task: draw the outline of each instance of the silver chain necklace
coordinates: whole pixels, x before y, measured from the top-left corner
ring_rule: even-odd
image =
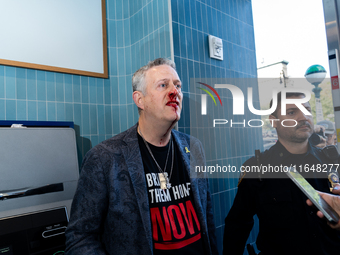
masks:
[[[167,154],[165,165],[163,171],[157,162],[147,142],[144,138],[140,129],[140,127],[138,127],[139,132],[144,142],[144,143],[147,148],[159,171],[160,172],[159,177],[160,181],[161,189],[169,189],[171,188],[171,184],[169,180],[171,179],[173,169],[174,157],[174,148],[172,138],[170,133],[170,143]],[[172,160],[170,174],[168,178],[168,173],[166,172],[167,164],[170,150],[170,146],[172,150]]]

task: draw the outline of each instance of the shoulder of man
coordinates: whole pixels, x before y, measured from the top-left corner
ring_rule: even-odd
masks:
[[[270,149],[266,150],[265,151],[260,153],[260,164],[267,160],[271,157],[273,156],[273,152],[274,148],[272,146]],[[258,165],[258,162],[256,156],[254,155],[255,156],[251,157],[244,162],[243,165],[244,166],[249,166]]]
[[[125,131],[118,134],[108,139],[103,141],[92,148],[85,154],[87,155],[100,154],[104,152],[112,153],[116,154],[117,153],[121,153],[122,146],[125,146],[129,144],[129,146],[133,145],[134,146],[138,146],[137,127],[135,124],[134,126],[130,128]]]

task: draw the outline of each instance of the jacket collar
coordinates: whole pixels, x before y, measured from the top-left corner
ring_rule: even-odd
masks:
[[[175,143],[178,147],[179,149],[185,164],[186,169],[188,170],[188,174],[190,175],[190,146],[185,138],[181,134],[180,132],[172,130],[171,133],[175,141]],[[136,144],[137,143],[139,150],[138,139],[138,130],[137,132],[138,127],[138,123],[126,131],[127,132],[123,140],[125,144],[127,144],[129,148],[132,144]],[[141,171],[142,169],[144,172],[141,155],[139,151],[138,155],[139,155],[138,162],[141,167]]]

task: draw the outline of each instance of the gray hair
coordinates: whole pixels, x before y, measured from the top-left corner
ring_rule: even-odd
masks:
[[[148,70],[155,66],[166,65],[170,66],[171,67],[175,70],[176,70],[176,66],[174,62],[172,60],[164,58],[158,58],[154,60],[149,62],[148,64],[142,67],[134,73],[133,77],[132,78],[132,83],[133,91],[139,91],[143,93],[145,95],[146,86],[145,81],[145,75]]]

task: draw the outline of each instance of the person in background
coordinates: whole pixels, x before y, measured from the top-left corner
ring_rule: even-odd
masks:
[[[86,155],[83,162],[77,189],[72,205],[70,221],[66,231],[66,255],[120,255],[194,254],[209,255],[217,253],[215,230],[211,200],[207,178],[190,178],[190,165],[205,165],[205,157],[201,143],[195,138],[172,129],[180,118],[183,97],[181,81],[176,71],[174,61],[161,58],[150,62],[136,71],[132,78],[133,92],[133,99],[139,110],[139,121],[135,126],[101,143],[90,150]]]
[[[326,146],[332,145],[336,145],[337,141],[337,137],[335,128],[335,124],[332,122],[328,120],[325,120],[318,122],[317,125],[325,127],[324,128],[324,133],[326,137]]]
[[[327,138],[327,142],[326,140],[327,146],[330,145],[336,145],[337,143],[337,136],[335,132],[334,133],[326,134]]]
[[[323,165],[333,164],[332,160],[326,157],[321,150],[310,145],[309,138],[314,131],[310,105],[308,102],[300,103],[305,107],[301,109],[294,104],[287,104],[285,112],[281,113],[281,92],[277,96],[278,107],[269,117],[273,122],[273,126],[277,129],[278,142],[268,150],[255,157],[248,159],[243,165],[243,175],[240,179],[236,196],[233,204],[225,220],[225,225],[223,245],[223,254],[242,255],[250,232],[254,223],[254,214],[259,218],[259,231],[256,242],[261,255],[299,255],[303,254],[314,255],[335,255],[340,253],[340,232],[333,230],[314,213],[314,209],[306,205],[306,197],[300,189],[290,180],[282,169],[295,166],[300,173],[308,178],[308,182],[316,189],[325,192],[329,192],[330,185],[327,174],[318,174],[310,170]],[[286,98],[301,102],[306,96],[302,93],[287,93]],[[263,172],[265,166],[267,170],[275,169],[279,171]],[[261,172],[251,172],[249,169],[257,169]]]
[[[314,130],[313,134],[309,137],[309,140],[310,144],[314,146],[322,149],[323,148],[327,146],[327,138],[325,134],[325,127],[321,125],[314,125]]]

